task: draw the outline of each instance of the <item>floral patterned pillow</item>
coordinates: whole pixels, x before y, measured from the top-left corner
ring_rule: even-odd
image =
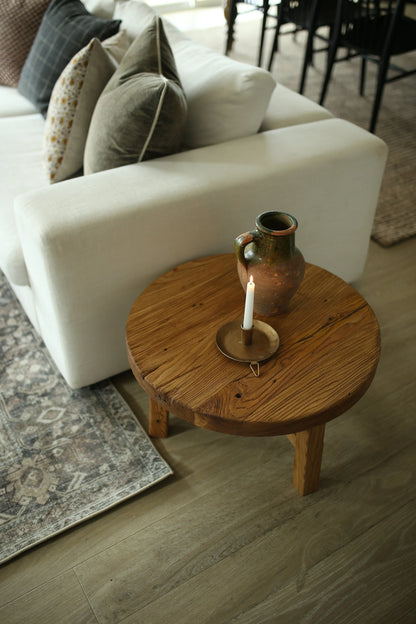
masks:
[[[102,43],[96,37],[72,58],[60,76],[53,89],[48,109],[43,142],[43,158],[47,176],[51,183],[58,182],[78,174],[82,168],[85,144],[91,118],[96,102],[129,45],[129,41],[125,32],[121,32]]]

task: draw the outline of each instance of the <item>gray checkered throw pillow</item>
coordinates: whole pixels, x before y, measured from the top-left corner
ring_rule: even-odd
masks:
[[[55,83],[71,58],[94,37],[103,40],[117,33],[120,25],[120,20],[107,20],[99,18],[89,13],[80,0],[52,0],[44,16],[31,49],[22,70],[18,87],[19,92],[32,102],[41,113],[46,116],[49,101]]]

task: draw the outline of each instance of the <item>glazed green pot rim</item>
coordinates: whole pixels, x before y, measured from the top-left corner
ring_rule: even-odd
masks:
[[[257,216],[256,221],[256,225],[257,229],[264,233],[270,234],[274,236],[286,236],[291,234],[295,232],[298,226],[297,219],[288,213],[276,211],[267,211]],[[263,221],[271,217],[280,218],[282,223],[287,223],[287,227],[283,229],[273,229],[266,226]]]

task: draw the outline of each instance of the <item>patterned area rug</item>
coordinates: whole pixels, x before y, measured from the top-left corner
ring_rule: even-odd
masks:
[[[110,382],[104,382],[79,390],[71,390],[58,372],[45,347],[28,320],[2,274],[0,275],[0,564],[55,535],[118,504],[166,478],[172,471],[153,446],[142,428]]]
[[[407,78],[386,85],[377,127],[376,134],[386,142],[389,148],[389,155],[372,234],[373,239],[383,246],[389,246],[416,235],[416,85],[416,74]],[[368,129],[375,86],[375,65],[369,62],[366,93],[364,97],[360,97],[358,90],[360,60],[355,59],[336,64],[324,105],[336,116]],[[280,49],[273,59],[272,74],[282,84],[297,91],[303,58],[306,32],[299,32],[294,39],[292,34],[281,35],[279,43]],[[234,42],[230,57],[251,64],[256,64],[260,29],[259,18],[256,11],[248,21],[244,15],[236,25]],[[314,66],[309,70],[304,95],[316,102],[319,98],[323,77],[326,54],[315,54]],[[191,38],[219,52],[223,52],[225,41],[225,27],[194,29],[188,33]],[[400,57],[399,66],[410,69],[416,66],[415,52]],[[266,33],[263,61],[263,66],[267,66],[270,54],[273,30]],[[282,26],[282,32],[292,27]]]

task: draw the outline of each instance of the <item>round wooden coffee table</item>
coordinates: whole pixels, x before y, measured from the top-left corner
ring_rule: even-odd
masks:
[[[295,448],[294,483],[300,494],[308,494],[318,488],[323,447],[325,423],[348,410],[366,391],[374,376],[380,354],[380,335],[377,319],[367,302],[348,284],[336,276],[314,265],[307,264],[304,280],[285,314],[260,320],[265,321],[276,330],[280,338],[280,345],[276,354],[260,365],[258,377],[254,375],[249,365],[226,357],[216,345],[217,331],[226,323],[243,317],[245,295],[238,278],[235,257],[231,254],[203,258],[180,265],[154,281],[135,301],[127,321],[126,336],[129,361],[134,375],[150,398],[149,435],[156,437],[167,437],[169,412],[198,426],[225,433],[253,436],[287,435]]]

